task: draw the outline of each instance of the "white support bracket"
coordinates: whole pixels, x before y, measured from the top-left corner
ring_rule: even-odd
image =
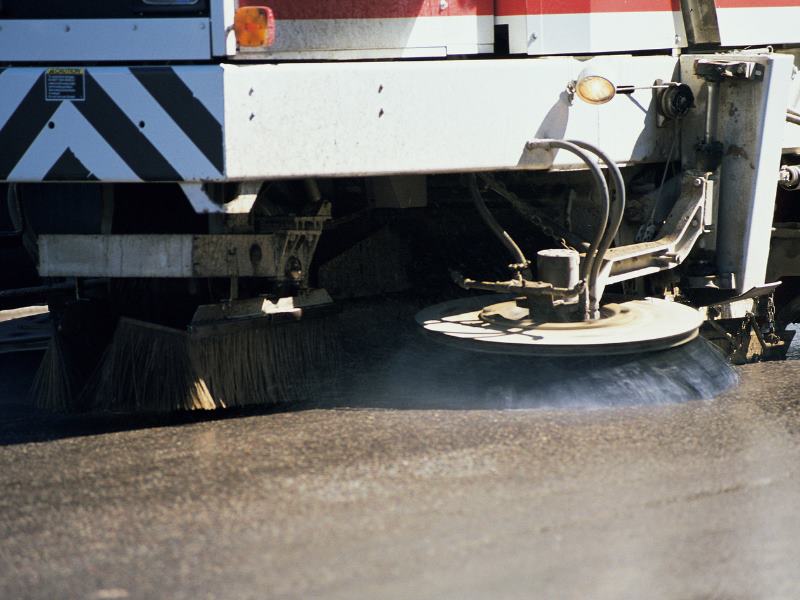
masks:
[[[240,192],[235,198],[227,202],[217,202],[209,195],[203,183],[180,183],[180,187],[194,210],[198,214],[248,214],[255,203],[260,186],[260,182],[245,182],[240,185]]]
[[[715,194],[715,182],[711,173],[684,172],[680,196],[661,229],[662,236],[657,240],[612,248],[606,253],[598,282],[597,296],[601,297],[604,289],[608,285],[672,269],[682,264],[703,234],[713,236],[714,230],[712,220],[705,217],[712,214]]]

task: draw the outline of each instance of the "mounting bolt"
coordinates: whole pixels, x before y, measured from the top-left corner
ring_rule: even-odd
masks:
[[[701,178],[696,178],[693,182],[694,187],[701,187],[703,184],[703,179]]]

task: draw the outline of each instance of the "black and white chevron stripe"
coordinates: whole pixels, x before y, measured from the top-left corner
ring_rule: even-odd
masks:
[[[100,67],[85,69],[85,100],[47,101],[45,93],[45,70],[33,68],[10,68],[0,70],[0,181],[68,181],[95,180],[118,181],[190,181],[220,179],[224,174],[222,97],[223,93],[222,70],[217,67]]]

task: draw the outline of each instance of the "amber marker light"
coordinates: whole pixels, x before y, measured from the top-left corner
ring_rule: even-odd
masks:
[[[239,46],[244,48],[265,47],[272,45],[275,37],[275,23],[272,10],[265,6],[249,6],[236,9],[234,20],[234,29],[237,42]]]
[[[582,101],[594,105],[601,105],[610,102],[621,89],[615,84],[618,63],[605,57],[596,57],[586,61],[577,78],[568,84],[567,88],[571,100],[576,96]]]

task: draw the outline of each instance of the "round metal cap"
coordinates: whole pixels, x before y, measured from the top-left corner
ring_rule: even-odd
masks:
[[[537,322],[530,318],[527,309],[520,309],[514,300],[504,296],[491,295],[448,301],[422,310],[416,316],[416,321],[440,342],[466,349],[493,353],[554,356],[626,354],[666,349],[684,344],[695,338],[704,319],[700,312],[692,307],[666,300],[650,298],[603,306],[600,320],[584,322]]]

